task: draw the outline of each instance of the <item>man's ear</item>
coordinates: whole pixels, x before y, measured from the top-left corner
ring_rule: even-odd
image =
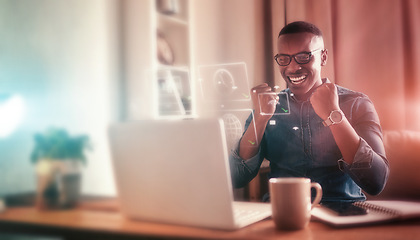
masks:
[[[327,62],[328,56],[328,51],[329,50],[325,49],[323,51],[322,49],[321,58],[321,66],[325,66]]]

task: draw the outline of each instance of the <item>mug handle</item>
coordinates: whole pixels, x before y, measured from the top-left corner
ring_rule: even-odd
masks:
[[[319,204],[322,198],[322,188],[319,183],[313,182],[311,184],[311,188],[315,188],[316,192],[316,196],[314,200],[311,205],[311,209],[315,206]]]

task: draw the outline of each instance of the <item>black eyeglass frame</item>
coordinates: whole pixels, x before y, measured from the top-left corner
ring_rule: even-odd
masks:
[[[322,48],[321,48],[308,52],[300,52],[296,54],[292,55],[282,54],[276,54],[274,57],[274,59],[279,66],[287,66],[291,63],[292,59],[292,58],[299,64],[305,64],[309,63],[312,59],[313,53],[318,52],[316,51],[325,50]],[[286,64],[281,65],[277,59],[281,56],[285,56],[289,57],[289,62]],[[309,57],[307,61],[298,61],[296,58],[297,55],[301,55],[299,54],[305,54],[309,55]]]

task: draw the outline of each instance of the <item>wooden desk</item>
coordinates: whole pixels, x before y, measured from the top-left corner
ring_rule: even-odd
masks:
[[[144,239],[167,239],[171,238],[186,239],[288,239],[314,240],[319,239],[325,240],[332,239],[348,240],[379,239],[383,240],[390,239],[420,239],[420,221],[414,221],[358,228],[340,229],[331,228],[321,223],[311,222],[307,228],[303,230],[289,232],[276,230],[272,220],[268,219],[236,231],[221,231],[180,226],[143,222],[126,219],[117,209],[105,204],[105,208],[97,207],[101,205],[90,204],[87,208],[85,204],[73,210],[57,211],[40,211],[32,207],[20,207],[10,208],[0,214],[0,233],[12,233],[29,234],[43,236],[60,236],[66,239]]]

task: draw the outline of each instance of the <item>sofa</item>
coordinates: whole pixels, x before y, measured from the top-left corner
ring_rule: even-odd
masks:
[[[390,174],[386,185],[383,191],[378,196],[371,196],[367,195],[368,199],[389,199],[412,200],[420,200],[420,132],[404,130],[387,130],[383,132],[385,149],[390,167]]]

